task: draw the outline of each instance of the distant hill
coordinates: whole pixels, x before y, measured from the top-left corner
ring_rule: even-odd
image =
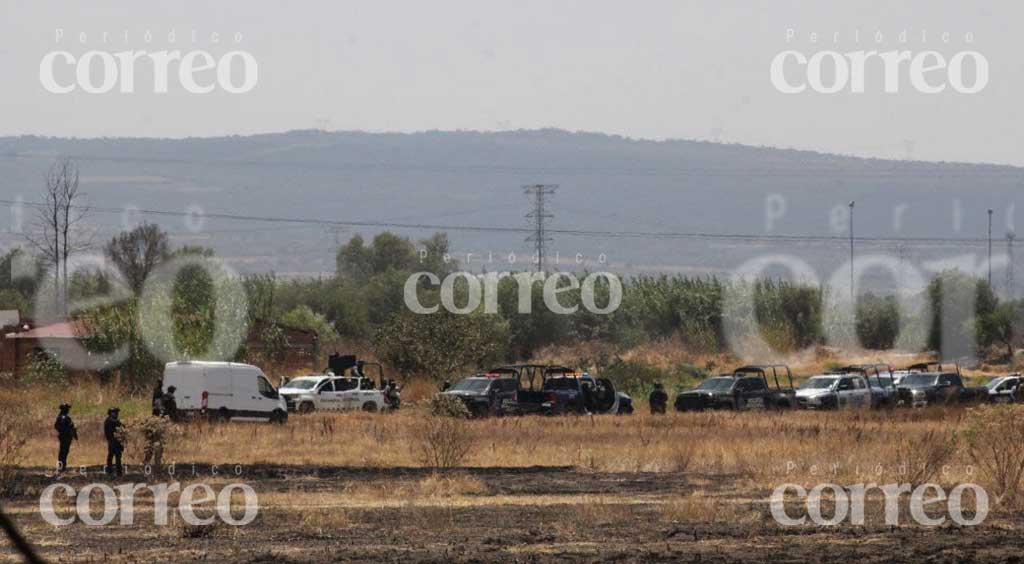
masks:
[[[830,228],[831,209],[856,199],[856,234],[867,237],[964,238],[985,237],[988,207],[997,210],[995,231],[1000,251],[1007,213],[1022,195],[1024,169],[992,165],[890,161],[789,150],[688,141],[646,141],[598,134],[540,130],[491,133],[468,132],[380,133],[301,131],[241,137],[170,139],[62,139],[27,136],[0,138],[0,199],[38,199],[43,173],[58,154],[78,159],[90,203],[97,208],[135,208],[369,222],[526,228],[529,204],[520,186],[539,182],[561,185],[549,204],[555,228],[572,230],[766,235],[765,198],[781,196],[786,203],[786,216],[775,224],[772,235],[845,235],[842,220],[835,232]],[[718,272],[756,254],[787,252],[803,257],[827,278],[847,254],[845,242],[748,241],[555,235],[551,245],[565,259],[579,252],[592,260],[584,266],[597,270],[596,256],[603,251],[614,269],[633,271]],[[366,227],[338,231],[315,225],[277,224],[207,219],[200,232],[192,234],[182,217],[146,216],[172,232],[177,241],[213,246],[240,270],[291,273],[333,272],[334,247],[357,231],[370,235],[381,228]],[[472,268],[504,269],[497,257],[515,251],[521,259],[531,249],[520,232],[450,231],[456,251],[493,252],[496,263]],[[903,255],[912,262],[984,251],[983,247],[916,242],[906,243]],[[120,229],[124,213],[94,212],[100,241]],[[862,251],[895,252],[896,246],[864,243]],[[414,238],[430,235],[430,230],[391,228]],[[893,227],[896,215],[903,215],[902,232]],[[20,240],[16,234],[5,234],[6,245]],[[953,219],[959,207],[959,233]]]

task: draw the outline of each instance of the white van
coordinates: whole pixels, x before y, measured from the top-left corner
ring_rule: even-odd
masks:
[[[178,410],[184,415],[203,415],[226,420],[256,420],[283,423],[287,418],[287,407],[285,401],[259,368],[247,364],[227,362],[197,361],[180,361],[166,363],[161,387],[165,393],[171,385],[177,389],[174,394]]]

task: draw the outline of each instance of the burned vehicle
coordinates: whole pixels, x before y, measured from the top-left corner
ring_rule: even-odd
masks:
[[[872,404],[872,394],[866,379],[863,375],[849,373],[833,373],[811,377],[805,381],[796,392],[796,397],[799,407],[807,409],[869,408]]]
[[[871,393],[871,408],[895,408],[897,401],[897,386],[891,366],[884,364],[857,364],[839,368],[835,373],[844,374],[859,374],[865,378]]]
[[[1022,386],[1022,378],[1020,373],[1014,373],[1006,376],[995,377],[985,384],[989,401],[995,403],[1015,403],[1024,401],[1024,386]]]
[[[558,365],[514,365],[499,368],[494,371],[513,370],[519,375],[520,387],[516,394],[515,401],[507,406],[508,412],[524,415],[529,414],[557,415],[562,414],[628,414],[633,412],[632,397],[617,391],[609,378],[596,378],[586,372]]]
[[[731,374],[725,374],[705,380],[695,388],[684,391],[677,395],[674,406],[677,411],[699,411],[709,409],[787,409],[796,407],[796,391],[793,386],[791,370],[786,365],[751,365],[738,368]],[[784,385],[779,379],[780,373],[785,375],[789,385]]]
[[[944,365],[940,363],[923,363],[910,366],[906,369],[908,373],[902,379],[897,388],[897,404],[906,407],[920,407],[937,404],[951,405],[984,401],[988,398],[988,389],[984,387],[969,387],[964,384],[959,365],[955,363]]]
[[[461,379],[453,386],[440,394],[447,396],[457,397],[464,403],[473,417],[481,417],[505,415],[510,406],[514,405],[520,386],[519,375],[517,371],[509,369],[496,369],[494,371],[478,374]]]

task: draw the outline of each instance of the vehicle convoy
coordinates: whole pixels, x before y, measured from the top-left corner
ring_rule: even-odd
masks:
[[[872,404],[872,394],[867,380],[864,376],[850,373],[836,373],[816,376],[810,378],[804,382],[796,392],[796,397],[799,407],[808,409],[870,408]]]
[[[985,384],[988,396],[988,400],[995,403],[1015,403],[1024,401],[1024,386],[1021,386],[1022,378],[1020,373],[1016,373],[1005,376],[995,377]]]
[[[464,378],[440,395],[456,397],[463,401],[472,416],[481,417],[496,415],[505,415],[508,409],[515,404],[516,395],[520,387],[520,383],[517,371],[508,369],[498,369],[494,371],[475,375]]]
[[[893,372],[890,366],[886,364],[857,364],[839,368],[836,372],[842,374],[859,374],[865,378],[871,392],[871,408],[888,408],[895,407],[897,400],[897,385],[894,379]]]
[[[738,368],[731,374],[725,374],[707,379],[693,389],[684,391],[677,395],[674,405],[677,411],[699,411],[709,409],[733,409],[737,410],[758,409],[789,409],[797,406],[796,391],[793,386],[791,370],[786,365],[751,365]],[[783,373],[788,380],[788,387],[780,382],[779,377]],[[770,373],[774,387],[770,384],[769,375]]]
[[[936,404],[957,404],[984,401],[990,396],[986,387],[969,387],[964,384],[958,364],[946,365],[939,363],[923,363],[907,367],[908,373],[900,382],[897,388],[897,404],[906,407],[919,407]]]
[[[373,412],[393,409],[392,402],[388,397],[387,384],[380,364],[361,361],[350,355],[331,355],[328,368],[323,374],[314,374],[294,378],[281,387],[280,392],[285,401],[288,410],[300,413],[309,413],[318,410],[333,410],[337,411],[358,410]],[[375,369],[380,383],[380,389],[367,373],[370,368]]]
[[[533,414],[553,415],[574,413],[579,414],[629,414],[633,412],[632,398],[628,395],[617,391],[610,379],[594,377],[588,373],[557,365],[533,365],[525,364],[505,366],[491,371],[499,373],[505,371],[515,372],[519,385],[514,400],[507,400],[503,408],[505,412],[518,415]],[[522,385],[525,377],[527,386]]]
[[[284,399],[258,367],[242,363],[201,361],[178,361],[165,364],[161,388],[165,394],[170,387],[175,387],[177,412],[186,417],[209,417],[221,420],[269,421],[283,424],[287,419],[287,407]]]

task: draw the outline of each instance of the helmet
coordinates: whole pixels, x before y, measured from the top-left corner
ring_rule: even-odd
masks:
[[[65,402],[65,403],[60,404],[59,408],[61,412],[65,411],[69,411],[71,408],[70,404]]]
[[[115,406],[108,409],[108,415],[112,415],[120,413],[119,412],[119,408]]]
[[[175,386],[171,386],[166,390],[170,393],[172,393],[176,391],[176,387]]]

